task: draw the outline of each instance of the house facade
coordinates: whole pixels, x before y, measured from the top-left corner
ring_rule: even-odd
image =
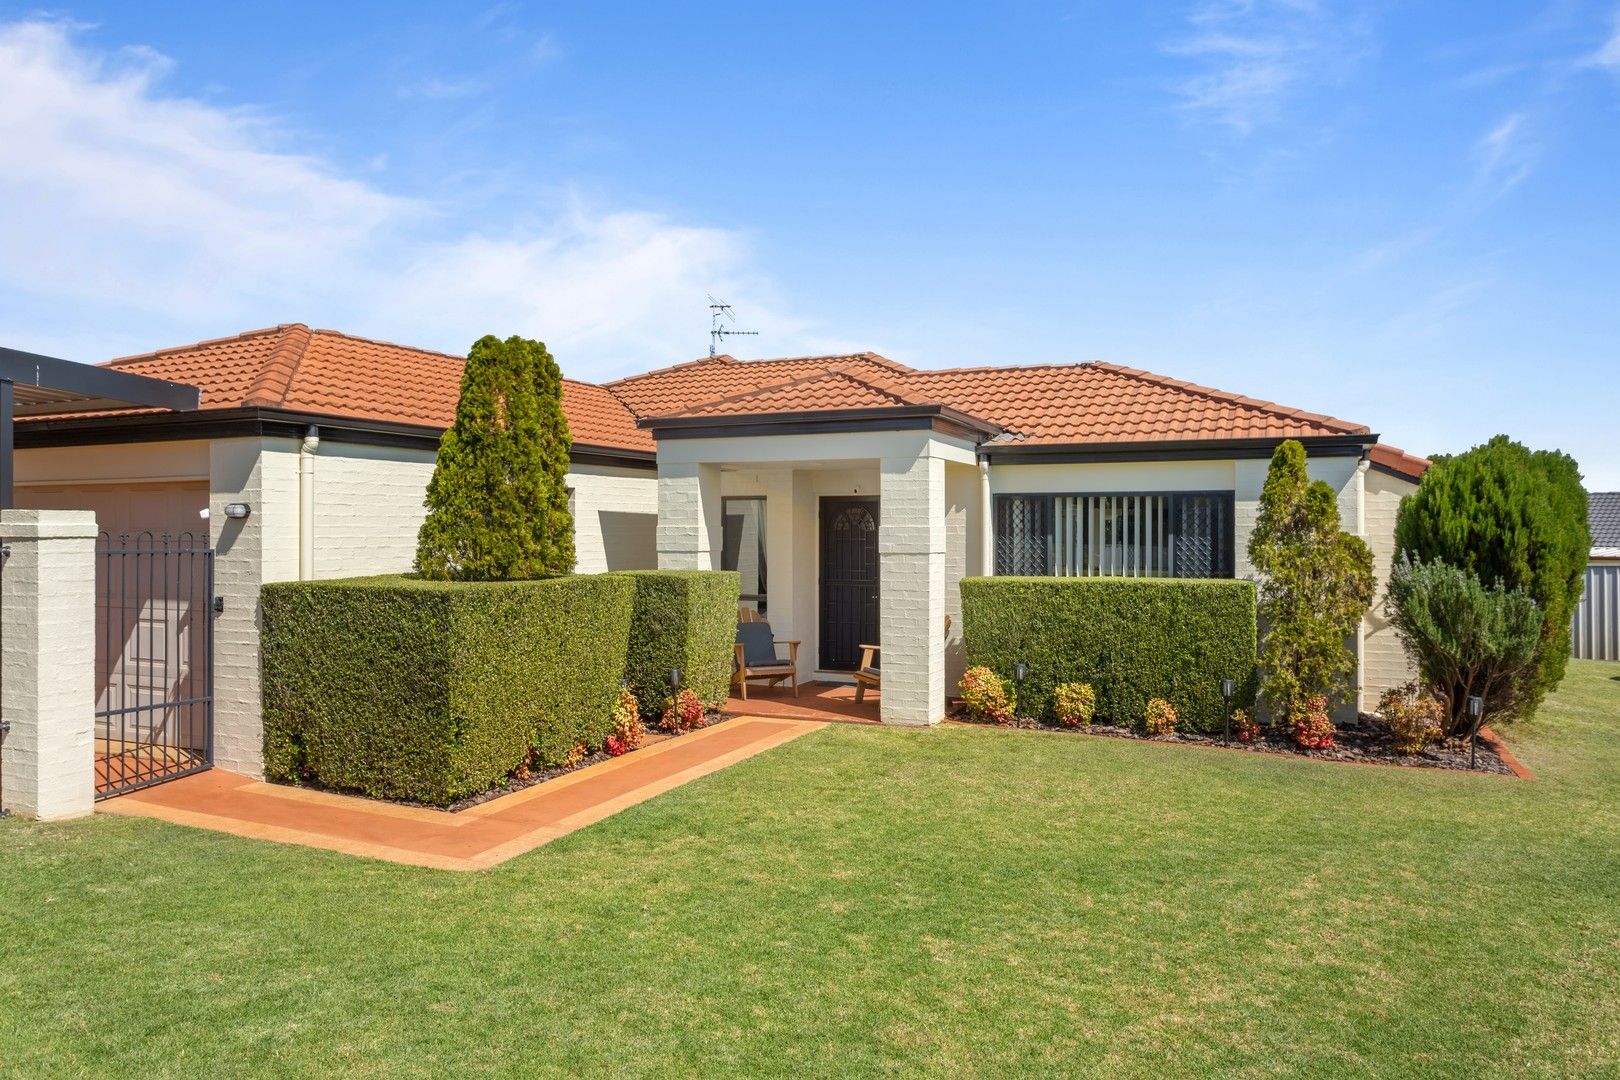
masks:
[[[567,380],[563,400],[575,443],[569,477],[580,572],[659,567],[737,569],[745,603],[762,611],[780,638],[800,639],[801,679],[847,679],[865,642],[883,643],[882,719],[895,724],[936,723],[963,666],[958,581],[974,574],[1246,576],[1246,546],[1270,456],[1279,441],[1296,437],[1308,448],[1311,474],[1336,490],[1345,528],[1368,539],[1384,581],[1393,555],[1394,511],[1428,463],[1381,444],[1368,427],[1104,363],[924,371],[869,354],[751,361],[715,356],[599,385]],[[197,413],[129,412],[18,423],[15,493],[18,507],[94,510],[108,534],[205,532],[216,556],[214,763],[245,773],[260,771],[257,590],[263,582],[409,570],[438,438],[453,418],[463,359],[291,324],[111,362],[113,367],[201,387]],[[1375,610],[1357,633],[1359,705],[1369,709],[1382,689],[1411,677],[1400,644]],[[225,515],[231,503],[251,507],[247,518]]]

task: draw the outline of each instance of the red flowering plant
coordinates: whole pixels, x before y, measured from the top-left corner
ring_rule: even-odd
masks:
[[[1143,728],[1149,736],[1161,736],[1175,733],[1178,721],[1178,715],[1173,705],[1162,698],[1153,698],[1148,701],[1145,707],[1143,719]]]
[[[965,671],[960,685],[963,695],[964,704],[971,719],[978,721],[992,721],[998,724],[1011,724],[1015,718],[1016,698],[1008,689],[1004,680],[987,666],[974,666]]]
[[[645,733],[645,728],[640,715],[640,706],[635,694],[626,686],[621,689],[612,709],[614,728],[604,741],[604,750],[610,756],[616,757],[639,746]]]
[[[1261,729],[1260,725],[1247,710],[1241,709],[1234,711],[1231,720],[1232,730],[1239,742],[1246,744],[1252,743],[1259,736]]]
[[[667,703],[662,713],[660,723],[665,730],[677,734],[704,727],[706,722],[704,705],[695,692],[688,688],[682,688],[673,699]]]
[[[1290,715],[1290,723],[1296,744],[1305,749],[1329,749],[1335,745],[1336,728],[1327,715],[1327,698],[1321,694],[1305,699],[1303,703],[1295,706]]]

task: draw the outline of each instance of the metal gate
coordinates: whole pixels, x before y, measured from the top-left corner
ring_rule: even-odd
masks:
[[[97,546],[96,751],[96,798],[102,799],[206,769],[212,764],[214,556],[205,539],[188,534],[156,537],[147,531],[136,536],[100,534]]]

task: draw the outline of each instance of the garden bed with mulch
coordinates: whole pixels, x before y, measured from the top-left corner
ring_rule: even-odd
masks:
[[[455,813],[561,777],[591,766],[614,759],[615,755],[600,750],[583,756],[577,763],[534,770],[524,770],[519,774],[514,774],[505,785],[465,798],[440,809]],[[705,721],[702,727],[673,733],[656,726],[648,728],[641,744],[616,757],[628,756],[645,747],[722,723],[733,718],[733,714],[719,711],[705,712]],[[406,803],[406,805],[427,805],[418,803]]]
[[[1102,737],[1227,748],[1233,750],[1282,755],[1319,760],[1420,768],[1433,768],[1510,775],[1515,773],[1483,736],[1479,739],[1474,764],[1470,766],[1470,748],[1468,738],[1437,740],[1415,755],[1401,754],[1394,749],[1390,730],[1378,716],[1364,714],[1354,721],[1338,725],[1333,748],[1307,750],[1296,745],[1286,727],[1264,727],[1251,743],[1244,744],[1234,735],[1228,744],[1220,734],[1180,733],[1151,737],[1136,729],[1099,722],[1074,729],[1023,717],[1006,726],[972,719],[960,704],[951,710],[950,718],[961,722]]]

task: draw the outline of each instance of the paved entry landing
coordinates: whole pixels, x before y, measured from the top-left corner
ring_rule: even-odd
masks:
[[[453,814],[445,812],[262,782],[215,769],[103,802],[100,812],[148,817],[260,839],[317,847],[373,858],[438,869],[473,870],[488,868],[638,803],[823,727],[819,722],[749,716],[666,741]]]

